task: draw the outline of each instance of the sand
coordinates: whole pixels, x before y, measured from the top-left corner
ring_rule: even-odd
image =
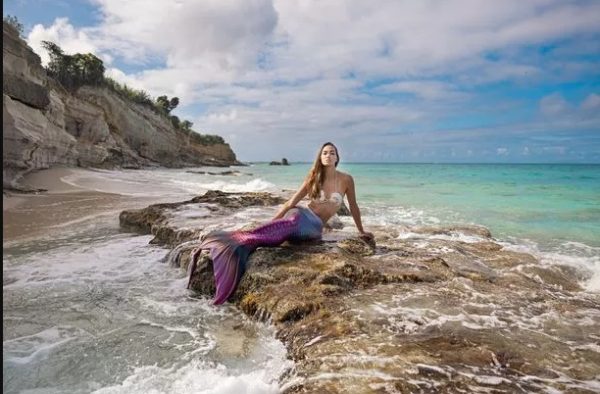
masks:
[[[149,203],[142,198],[102,192],[87,189],[71,185],[61,179],[76,172],[85,172],[89,170],[74,168],[53,168],[44,170],[26,176],[21,183],[25,187],[37,189],[44,189],[48,191],[30,194],[11,192],[5,192],[3,198],[3,246],[18,241],[32,239],[68,229],[69,226],[88,220],[92,221],[99,216],[111,216],[118,224],[118,215],[123,209],[143,207]]]

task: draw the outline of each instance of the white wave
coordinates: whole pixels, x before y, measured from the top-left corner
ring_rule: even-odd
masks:
[[[385,226],[389,225],[393,226],[400,225],[433,225],[441,223],[440,219],[434,216],[429,215],[424,211],[419,209],[402,207],[403,206],[384,206],[375,205],[371,206],[365,206],[362,213],[366,223]]]
[[[154,272],[158,278],[163,272],[170,273],[165,266],[156,263],[166,254],[165,249],[147,245],[152,236],[135,236],[118,234],[110,239],[106,239],[91,243],[77,243],[60,247],[44,253],[36,253],[3,260],[3,274],[13,278],[14,282],[4,286],[4,288],[43,286],[54,285],[61,282],[66,283],[80,284],[87,280],[91,280],[95,283],[104,281],[113,282],[117,280],[132,280],[141,275],[140,272]]]
[[[147,366],[135,368],[134,372],[120,384],[102,388],[93,392],[97,394],[138,393],[187,393],[236,394],[240,393],[255,394],[278,393],[280,388],[277,379],[292,363],[276,358],[272,358],[261,368],[245,372],[239,372],[228,368],[224,365],[194,360],[183,366],[175,366],[168,368],[161,368],[157,366]]]
[[[587,291],[592,292],[600,292],[600,255],[599,248],[590,246],[579,242],[565,242],[557,245],[550,250],[545,250],[535,241],[528,239],[517,239],[511,238],[510,241],[500,241],[499,243],[509,250],[531,254],[537,258],[541,264],[548,266],[557,265],[565,265],[573,267],[579,271],[586,279],[579,284]]]
[[[274,184],[259,178],[243,183],[237,183],[229,181],[218,181],[207,183],[198,183],[199,188],[206,190],[220,190],[226,192],[249,192],[272,191],[272,192],[279,191],[279,187]]]
[[[407,333],[423,330],[429,327],[440,327],[453,322],[458,323],[467,328],[475,330],[494,328],[503,328],[507,326],[507,322],[500,320],[497,316],[491,315],[482,315],[471,313],[462,312],[454,314],[445,314],[433,309],[427,308],[403,307],[405,306],[374,303],[371,307],[373,311],[380,315],[384,315],[388,316],[390,323],[402,332]]]
[[[486,240],[486,238],[470,235],[465,234],[458,231],[453,231],[448,234],[437,234],[417,233],[410,231],[401,231],[396,239],[420,239],[418,238],[435,239],[453,241],[459,241],[467,243],[473,243],[480,242]],[[441,252],[445,252],[452,251],[448,248],[444,247],[444,248],[437,249]],[[424,243],[422,247],[429,247],[428,243]]]
[[[18,364],[27,364],[39,359],[47,357],[53,350],[70,341],[87,334],[83,330],[73,327],[68,326],[64,327],[55,326],[35,334],[11,339],[3,342],[4,362]]]

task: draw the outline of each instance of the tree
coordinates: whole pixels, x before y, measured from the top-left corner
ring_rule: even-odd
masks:
[[[79,54],[73,55],[74,70],[78,80],[78,85],[83,84],[98,85],[103,82],[105,68],[101,59],[90,53],[86,54]]]
[[[173,115],[169,116],[170,119],[172,124],[175,129],[179,129],[181,127],[180,120],[177,116]]]
[[[168,114],[169,110],[169,101],[167,96],[163,95],[164,96],[159,96],[156,98],[156,102],[157,106],[163,113]]]
[[[6,15],[3,20],[10,25],[16,29],[20,36],[23,36],[24,32],[24,26],[18,20],[16,16],[8,15]]]
[[[42,41],[42,46],[49,52],[50,60],[47,69],[50,75],[56,79],[67,88],[77,88],[85,84],[92,85],[98,85],[104,82],[104,74],[105,68],[101,59],[90,53],[84,54],[67,55],[59,46],[49,41]]]
[[[165,95],[157,97],[156,102],[158,108],[166,114],[168,114],[179,105],[179,99],[178,97],[174,97],[169,100],[169,98]]]
[[[176,108],[178,106],[179,102],[179,98],[177,97],[172,97],[169,103],[169,112]]]
[[[181,129],[185,131],[191,131],[192,125],[193,127],[193,123],[187,120],[183,120],[185,121],[181,122]]]

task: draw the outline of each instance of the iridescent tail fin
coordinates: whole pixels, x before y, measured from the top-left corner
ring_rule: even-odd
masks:
[[[203,240],[198,250],[194,253],[190,270],[190,280],[188,284],[188,289],[201,251],[208,248],[213,264],[216,292],[213,304],[222,304],[234,293],[242,277],[246,271],[250,254],[259,246],[277,246],[289,239],[300,240],[317,239],[321,238],[322,224],[319,218],[313,213],[304,208],[303,209],[293,208],[285,218],[272,221],[264,225],[248,231],[234,231],[230,232],[218,231],[209,233]]]
[[[255,249],[249,245],[245,245],[236,239],[237,232],[212,232],[206,236],[202,243],[202,249],[209,249],[213,265],[216,291],[214,299],[214,304],[222,304],[233,294],[246,270],[250,253]]]

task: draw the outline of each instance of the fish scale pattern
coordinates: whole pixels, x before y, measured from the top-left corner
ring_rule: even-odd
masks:
[[[200,245],[194,254],[189,274],[191,278],[202,250],[209,250],[209,254],[213,262],[216,292],[214,299],[214,304],[222,304],[234,293],[241,279],[246,271],[250,254],[260,247],[275,247],[286,241],[296,241],[317,240],[321,238],[323,228],[323,224],[316,214],[304,207],[297,207],[289,210],[283,218],[275,220],[250,230],[222,231],[214,231],[206,235],[202,240]]]

